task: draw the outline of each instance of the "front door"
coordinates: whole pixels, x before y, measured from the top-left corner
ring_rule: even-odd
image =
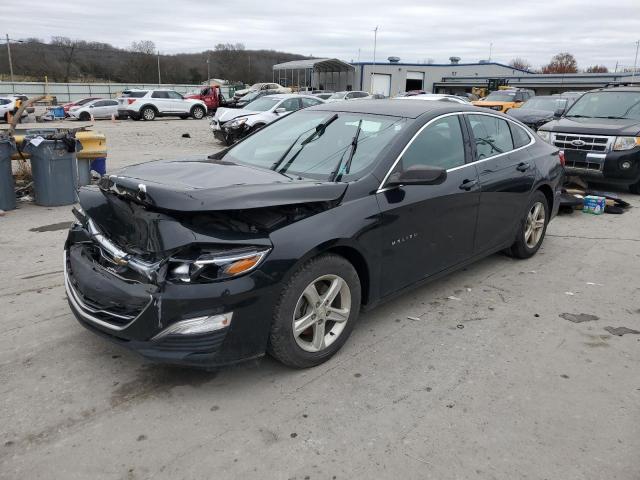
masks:
[[[468,114],[467,118],[475,143],[475,158],[479,175],[481,192],[476,239],[475,252],[482,253],[501,246],[514,238],[517,224],[521,218],[535,180],[535,167],[527,149],[522,148],[531,142],[531,136],[521,127],[496,116],[481,114]]]
[[[447,169],[446,181],[437,185],[408,185],[390,188],[383,188],[377,194],[382,219],[382,275],[381,296],[386,295],[464,261],[472,257],[479,200],[478,180],[475,165],[470,162],[470,151],[465,140],[465,129],[459,114],[442,116],[433,121],[415,136],[403,153],[393,172],[403,170],[414,165],[428,165]]]

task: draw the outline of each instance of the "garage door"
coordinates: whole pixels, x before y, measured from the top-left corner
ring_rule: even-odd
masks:
[[[405,90],[406,91],[418,90],[422,90],[424,85],[424,72],[407,71]]]
[[[391,75],[383,74],[373,74],[372,83],[372,94],[381,94],[387,97],[390,96],[391,82]]]

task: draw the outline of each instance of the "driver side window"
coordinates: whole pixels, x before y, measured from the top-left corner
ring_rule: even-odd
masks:
[[[402,157],[401,161],[403,170],[416,165],[420,165],[451,169],[465,164],[465,152],[462,131],[458,114],[438,119],[422,131],[413,141]]]

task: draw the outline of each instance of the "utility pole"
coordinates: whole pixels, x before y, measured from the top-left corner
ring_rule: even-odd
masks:
[[[490,45],[489,54],[488,62],[491,62],[492,52],[492,48],[493,44],[491,41]]]
[[[161,81],[160,62],[160,53],[158,49],[157,54],[157,61],[158,79],[158,85],[161,85]]]
[[[638,40],[634,43],[636,43],[636,49],[634,63],[631,80],[633,83],[635,76],[637,65],[638,56],[638,52],[640,48],[640,40]]]
[[[10,73],[10,80],[13,84],[14,80],[14,76],[12,63],[12,59],[10,45],[10,41],[9,36],[10,35],[6,34],[6,42],[7,46],[8,58]]]
[[[209,83],[210,79],[210,58],[208,54],[206,62],[207,66],[207,83]]]
[[[377,37],[377,33],[380,26],[376,26],[374,30],[374,40],[373,61],[373,68],[371,73],[369,93],[373,93],[373,83],[374,73],[376,62]]]

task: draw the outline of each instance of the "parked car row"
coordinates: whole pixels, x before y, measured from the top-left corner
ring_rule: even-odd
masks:
[[[23,102],[29,99],[26,95],[19,94],[15,94],[4,97],[0,97],[0,118],[7,123],[10,115],[15,115]],[[29,107],[23,111],[22,118],[26,117],[30,113],[34,113],[34,107]]]

